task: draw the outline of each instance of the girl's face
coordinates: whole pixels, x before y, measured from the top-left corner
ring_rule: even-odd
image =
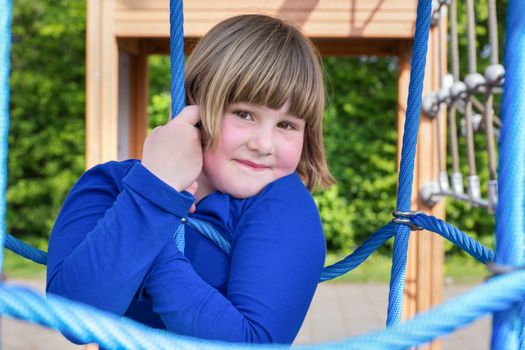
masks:
[[[218,146],[204,152],[203,172],[199,179],[199,192],[205,195],[217,190],[237,198],[246,198],[257,194],[269,183],[294,172],[300,160],[303,143],[305,126],[304,120],[289,114],[290,103],[289,99],[280,109],[273,109],[263,106],[257,106],[245,103],[235,103],[227,106],[223,120],[220,138]]]

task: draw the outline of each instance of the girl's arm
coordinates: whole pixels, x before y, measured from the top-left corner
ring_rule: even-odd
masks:
[[[47,291],[118,314],[124,314],[157,254],[171,239],[183,216],[187,213],[194,200],[192,196],[184,192],[180,193],[157,178],[137,161],[127,161],[122,163],[112,162],[97,166],[86,172],[70,191],[53,228],[49,244],[47,279]]]
[[[319,280],[325,257],[325,244],[320,221],[315,204],[295,173],[275,182],[257,196],[243,214],[235,233],[227,292],[223,295],[204,281],[194,270],[188,261],[177,249],[174,243],[168,243],[159,256],[145,283],[146,292],[153,299],[154,311],[160,314],[168,329],[178,333],[197,337],[237,342],[264,343],[270,342],[291,343],[297,334],[303,321]]]

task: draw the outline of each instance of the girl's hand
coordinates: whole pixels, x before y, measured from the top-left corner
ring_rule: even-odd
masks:
[[[195,126],[200,120],[199,108],[193,105],[184,108],[177,117],[171,120],[165,125],[157,127],[149,134],[144,143],[142,161],[142,165],[162,180],[179,192],[188,189],[198,177],[202,170],[203,156],[199,129]]]

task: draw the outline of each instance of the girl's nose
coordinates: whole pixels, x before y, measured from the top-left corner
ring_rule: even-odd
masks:
[[[273,154],[275,150],[275,145],[272,130],[268,130],[265,128],[261,128],[254,132],[248,141],[247,145],[250,150],[256,152],[261,155],[268,155]]]

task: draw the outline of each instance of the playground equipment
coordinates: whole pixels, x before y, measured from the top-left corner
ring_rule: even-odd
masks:
[[[368,257],[383,241],[395,235],[394,254],[387,329],[335,343],[318,345],[319,348],[386,349],[401,349],[427,342],[487,313],[496,312],[492,348],[497,349],[515,349],[523,346],[522,304],[525,293],[525,272],[519,267],[523,265],[523,240],[524,236],[523,209],[525,202],[525,156],[524,85],[525,64],[517,52],[522,52],[525,44],[525,26],[519,17],[525,8],[525,4],[517,0],[509,0],[506,60],[507,75],[505,79],[501,134],[499,187],[500,199],[496,209],[498,220],[497,229],[498,249],[496,254],[473,240],[460,231],[438,219],[410,210],[415,155],[431,14],[431,0],[420,0],[418,6],[418,13],[413,51],[408,103],[400,168],[397,208],[393,220],[371,236],[364,245],[340,263],[326,268],[323,276],[329,278],[351,270]],[[242,348],[244,346],[197,340],[147,328],[129,320],[120,318],[50,295],[45,298],[23,288],[1,284],[0,289],[0,310],[3,314],[28,320],[57,329],[85,342],[96,342],[107,348]],[[435,232],[454,242],[482,263],[490,263],[496,275],[466,295],[400,324],[409,230],[417,230],[422,228]],[[172,108],[174,116],[182,109],[184,101],[181,74],[183,67],[182,2],[171,0],[172,44]],[[3,146],[0,150],[0,158],[6,159],[7,153],[6,143],[8,116],[9,29],[11,9],[11,1],[3,0],[1,8],[5,8],[0,17],[1,32],[8,39],[1,38],[0,82],[2,87],[0,95],[0,110],[2,114]],[[43,260],[43,252],[33,250],[10,238],[6,242],[12,250]],[[3,220],[0,241],[4,242],[5,224]],[[5,170],[1,179],[5,190]],[[5,199],[0,210],[5,212]],[[289,348],[276,345],[275,348]]]

